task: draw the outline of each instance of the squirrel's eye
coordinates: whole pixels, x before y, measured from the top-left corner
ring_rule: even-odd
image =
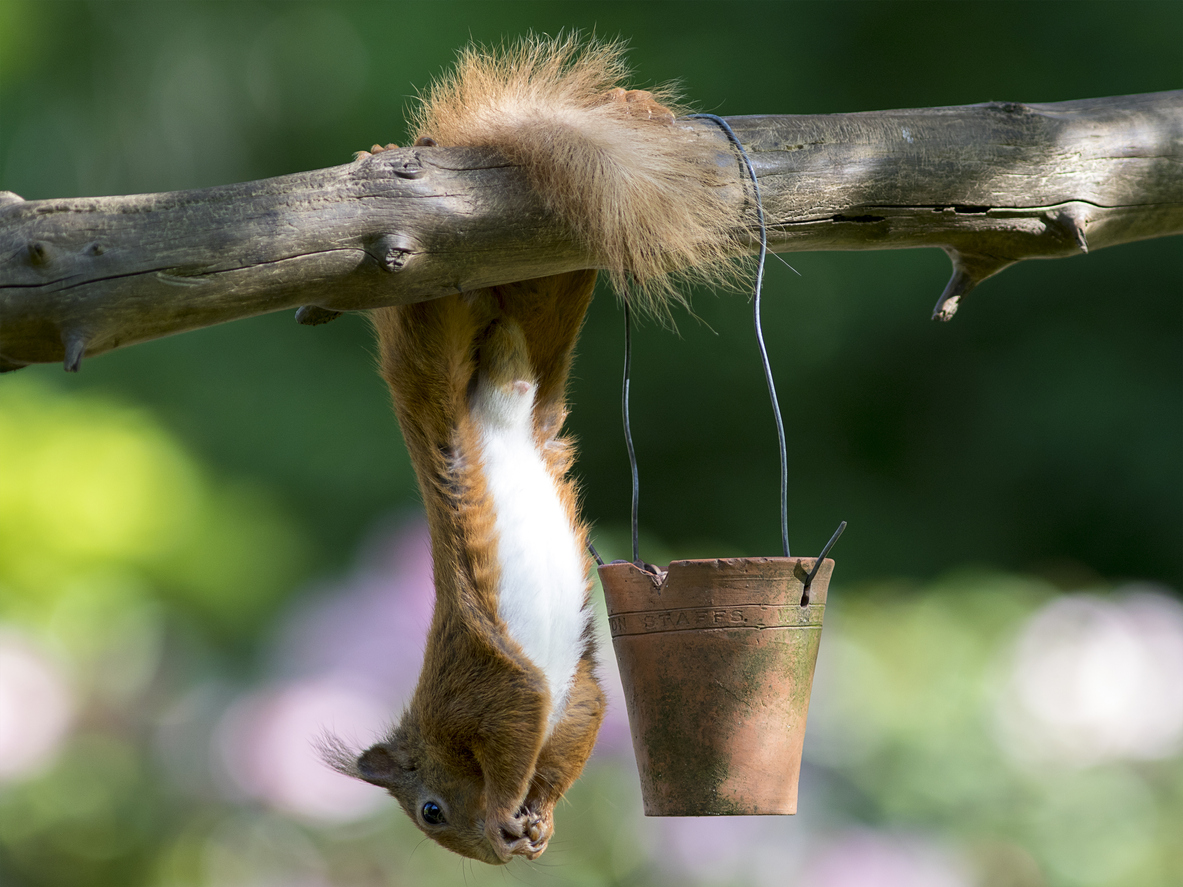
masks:
[[[426,802],[421,809],[421,814],[424,821],[431,825],[437,825],[442,824],[445,820],[444,813],[441,807],[437,804],[433,802]]]

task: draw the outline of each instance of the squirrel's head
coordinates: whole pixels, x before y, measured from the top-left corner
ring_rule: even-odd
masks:
[[[351,761],[333,763],[340,770],[385,789],[398,800],[408,815],[425,834],[447,849],[469,858],[496,865],[508,863],[515,855],[537,856],[542,848],[527,845],[515,832],[514,823],[490,822],[487,813],[483,775],[476,761],[442,760],[431,752],[421,736],[403,725],[384,741],[374,744]]]

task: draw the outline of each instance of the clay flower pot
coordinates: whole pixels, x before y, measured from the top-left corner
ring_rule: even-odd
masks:
[[[598,568],[607,603],[611,635],[622,678],[646,816],[795,814],[803,739],[832,560],[825,560],[812,581],[807,605],[802,605],[804,582],[816,559],[780,557],[674,561],[663,578],[646,573],[630,563],[607,564]]]

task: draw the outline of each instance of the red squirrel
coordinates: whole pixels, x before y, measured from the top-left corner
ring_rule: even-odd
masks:
[[[358,756],[339,748],[329,754],[338,769],[389,790],[420,829],[449,850],[493,864],[540,856],[552,835],[554,806],[578,776],[591,753],[604,712],[590,614],[586,525],[579,519],[576,487],[568,475],[574,449],[561,434],[566,414],[565,389],[579,330],[591,299],[597,271],[581,270],[372,311],[381,365],[412,460],[430,527],[436,601],[418,685],[397,726]],[[727,153],[710,131],[678,124],[665,96],[615,86],[625,74],[619,44],[587,44],[569,38],[529,38],[498,54],[472,48],[462,53],[456,71],[430,89],[415,120],[416,145],[492,147],[522,169],[555,218],[581,240],[619,288],[659,309],[669,297],[668,275],[675,270],[717,262],[728,254],[738,209]]]

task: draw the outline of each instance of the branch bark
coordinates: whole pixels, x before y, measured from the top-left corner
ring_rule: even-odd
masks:
[[[547,216],[518,171],[491,152],[471,149],[416,148],[390,151],[337,167],[248,183],[161,194],[32,201],[0,191],[0,371],[55,360],[76,371],[83,356],[199,327],[297,306],[302,323],[322,322],[342,311],[404,303],[591,266],[589,254]],[[1062,257],[1139,239],[1183,233],[1183,91],[1038,105],[995,103],[959,107],[827,115],[738,117],[727,120],[752,158],[760,183],[772,250],[783,251],[942,247],[952,257],[954,272],[933,316],[948,320],[965,294],[987,277],[1022,259]],[[752,222],[745,175],[736,163],[736,217]],[[711,122],[684,121],[720,141],[721,155],[731,149]]]

